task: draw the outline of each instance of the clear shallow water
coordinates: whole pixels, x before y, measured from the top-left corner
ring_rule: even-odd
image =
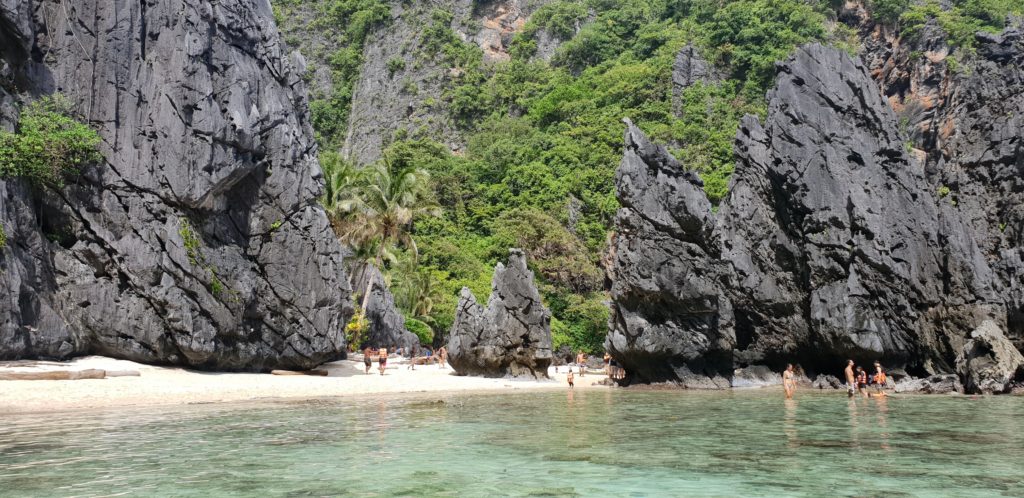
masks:
[[[857,399],[851,403],[842,395],[806,394],[789,403],[773,392],[582,391],[542,393],[355,398],[5,416],[0,423],[0,497],[129,495],[140,496],[575,496],[1024,496],[1024,398],[899,397],[883,401]]]

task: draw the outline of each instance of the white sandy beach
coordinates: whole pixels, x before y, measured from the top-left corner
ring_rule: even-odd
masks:
[[[90,355],[67,362],[0,362],[0,371],[39,371],[100,369],[110,371],[138,371],[139,376],[78,380],[0,380],[0,413],[59,411],[92,408],[243,401],[264,398],[309,398],[384,393],[567,389],[564,365],[558,375],[550,368],[551,380],[513,380],[455,376],[450,367],[441,370],[437,365],[417,366],[415,370],[409,370],[407,361],[391,358],[385,375],[379,375],[375,361],[369,375],[365,374],[361,357],[330,363],[319,367],[329,372],[329,376],[285,376],[249,373],[215,373],[146,365],[128,361]],[[605,375],[595,372],[575,379],[576,388],[607,388],[595,383],[604,379]]]

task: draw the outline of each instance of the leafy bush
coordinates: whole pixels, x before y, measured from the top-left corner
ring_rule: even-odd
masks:
[[[389,76],[393,76],[397,72],[401,70],[405,69],[405,60],[399,57],[394,57],[396,58],[389,59],[387,63],[387,68]]]
[[[419,339],[420,345],[428,345],[433,343],[434,337],[433,330],[425,322],[412,318],[406,318],[405,323],[406,329],[415,334]]]
[[[2,249],[6,247],[7,243],[7,235],[4,227],[1,223],[0,226],[0,249]]]
[[[1011,14],[1020,15],[1024,10],[1024,6],[1018,0],[953,0],[951,8],[944,10],[936,0],[929,0],[911,6],[898,18],[902,37],[911,40],[919,36],[923,28],[929,20],[935,19],[947,36],[947,41],[951,46],[962,48],[965,52],[972,53],[975,42],[974,33],[981,31],[998,32],[1005,27],[1007,16]]]
[[[899,20],[900,16],[905,12],[910,5],[910,0],[871,0],[869,4],[870,11],[874,19],[885,23],[892,24]]]
[[[0,177],[23,177],[38,185],[62,186],[66,176],[76,174],[81,166],[102,159],[97,149],[101,139],[94,129],[74,118],[73,103],[62,95],[56,94],[42,98],[23,107],[21,113],[16,133],[0,132]]]

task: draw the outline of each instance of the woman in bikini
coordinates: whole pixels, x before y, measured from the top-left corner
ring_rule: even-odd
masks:
[[[792,399],[795,391],[796,384],[795,379],[794,368],[792,364],[787,364],[787,367],[783,374],[783,385],[786,399]]]

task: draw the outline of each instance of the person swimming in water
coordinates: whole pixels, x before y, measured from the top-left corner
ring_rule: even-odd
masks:
[[[783,386],[785,393],[785,399],[792,399],[794,394],[796,385],[794,367],[792,364],[787,364],[787,368],[783,373]]]

